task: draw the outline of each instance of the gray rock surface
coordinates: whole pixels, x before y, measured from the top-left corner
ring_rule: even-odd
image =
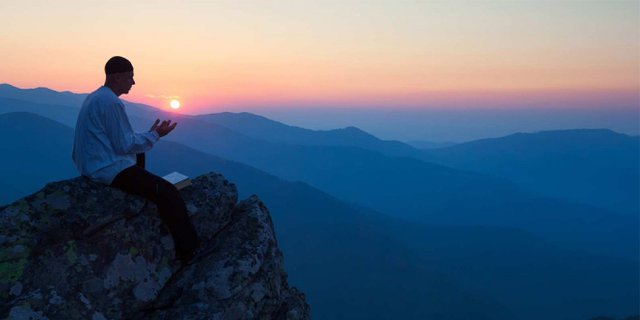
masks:
[[[309,308],[302,293],[288,285],[281,252],[278,247],[270,215],[262,202],[255,195],[238,203],[236,187],[218,174],[207,174],[194,179],[192,185],[180,191],[207,253],[183,267],[174,257],[173,240],[161,223],[154,204],[112,188],[99,185],[81,177],[49,184],[40,191],[0,209],[0,319],[309,319]]]

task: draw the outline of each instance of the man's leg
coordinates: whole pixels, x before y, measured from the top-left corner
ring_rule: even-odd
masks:
[[[145,153],[140,153],[136,154],[136,165],[144,169],[145,169]]]
[[[167,181],[145,170],[138,166],[132,166],[119,173],[111,184],[112,187],[118,188],[128,193],[134,194],[145,198],[153,202],[157,205],[159,215],[173,237],[178,257],[183,260],[189,260],[195,251],[200,246],[200,241],[188,215],[184,202],[175,186]]]

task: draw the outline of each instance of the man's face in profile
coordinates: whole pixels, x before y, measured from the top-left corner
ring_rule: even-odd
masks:
[[[117,73],[117,83],[120,90],[119,91],[123,94],[127,94],[135,83],[134,78],[134,74],[133,71],[119,73]]]

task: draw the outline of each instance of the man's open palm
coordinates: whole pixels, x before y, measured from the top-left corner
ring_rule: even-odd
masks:
[[[158,133],[160,137],[162,137],[166,135],[172,131],[178,125],[175,121],[172,125],[171,120],[164,120],[161,124],[159,119],[156,119],[156,120],[149,131],[154,131],[154,130]]]

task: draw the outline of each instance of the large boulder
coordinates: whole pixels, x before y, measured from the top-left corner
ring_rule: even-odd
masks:
[[[288,285],[281,252],[278,247],[271,219],[266,207],[255,195],[237,204],[237,188],[218,174],[207,174],[194,179],[191,185],[181,191],[193,222],[203,242],[204,253],[187,265],[182,265],[174,256],[173,240],[159,218],[154,204],[143,199],[90,181],[82,177],[48,184],[40,191],[0,209],[0,319],[309,319],[309,308],[302,293]]]

